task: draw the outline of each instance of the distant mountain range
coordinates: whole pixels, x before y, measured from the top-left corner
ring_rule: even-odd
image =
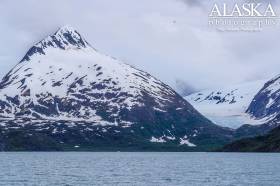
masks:
[[[126,64],[111,57],[101,54],[88,43],[76,30],[69,26],[65,26],[31,47],[23,58],[3,79],[0,83],[0,150],[7,150],[177,150],[206,150],[215,148],[232,140],[233,136],[233,130],[217,126],[203,116],[170,87],[148,73]]]

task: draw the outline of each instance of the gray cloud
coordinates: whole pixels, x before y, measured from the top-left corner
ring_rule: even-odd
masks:
[[[175,83],[175,87],[179,94],[183,96],[187,96],[197,91],[198,90],[184,80],[180,79],[176,79]]]
[[[228,84],[263,78],[269,78],[279,73],[280,64],[278,60],[280,56],[278,50],[279,36],[280,32],[279,28],[273,28],[257,33],[221,33],[207,27],[208,14],[214,1],[152,0],[144,0],[140,1],[134,0],[83,0],[79,1],[73,0],[50,0],[46,1],[30,0],[1,0],[0,5],[0,76],[2,76],[20,60],[28,49],[32,45],[65,24],[69,24],[76,28],[93,46],[103,53],[116,57],[151,73],[175,88],[177,79],[187,82],[190,86],[200,89],[221,86]]]
[[[202,5],[201,1],[197,0],[180,0],[182,1],[188,5],[189,6],[200,6],[198,7],[202,6]]]

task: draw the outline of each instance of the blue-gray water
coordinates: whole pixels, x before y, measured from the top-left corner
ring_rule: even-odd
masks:
[[[267,186],[274,185],[280,185],[280,154],[254,154],[226,153],[133,153],[109,153],[81,152],[37,153],[33,152],[19,153],[11,152],[13,153],[0,153],[0,185],[14,185],[18,186],[23,185],[101,185],[141,185],[145,186],[150,185],[154,186],[161,185],[173,185],[177,186],[184,185],[230,185],[234,186],[241,185]]]

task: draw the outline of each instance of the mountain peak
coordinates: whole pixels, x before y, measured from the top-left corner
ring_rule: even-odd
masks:
[[[69,25],[66,25],[61,27],[53,34],[48,36],[44,39],[37,43],[32,47],[29,49],[27,53],[21,61],[29,61],[31,56],[35,54],[44,55],[47,48],[56,48],[64,50],[74,49],[75,50],[80,49],[84,49],[89,47],[91,48],[90,44],[84,39],[78,31]]]
[[[63,49],[72,48],[72,47],[77,48],[85,48],[89,45],[85,39],[78,33],[76,29],[75,29],[69,25],[66,25],[62,27],[56,32],[51,36],[48,37],[47,40],[51,38],[59,48]]]

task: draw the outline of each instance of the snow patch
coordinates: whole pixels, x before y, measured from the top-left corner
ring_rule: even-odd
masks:
[[[182,138],[180,138],[180,145],[186,145],[190,147],[195,147],[197,146],[189,141],[187,136],[186,135]]]
[[[157,143],[165,143],[166,142],[162,137],[158,138],[152,137],[150,140],[150,142]]]

